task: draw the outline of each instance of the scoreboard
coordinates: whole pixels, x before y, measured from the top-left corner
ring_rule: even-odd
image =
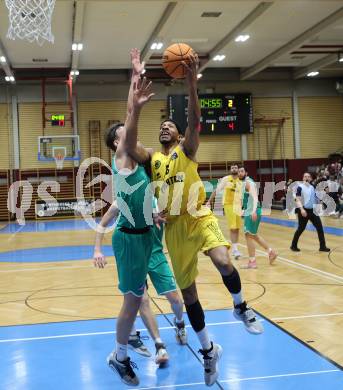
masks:
[[[200,122],[201,130],[200,134],[213,135],[244,134],[253,132],[252,103],[252,98],[251,94],[208,94],[204,95],[199,95],[199,102],[201,109],[201,117]],[[169,118],[175,120],[184,131],[187,127],[188,105],[188,95],[168,95],[168,110]]]
[[[54,114],[52,115],[51,116],[51,125],[54,126],[65,126],[65,115],[61,114]]]

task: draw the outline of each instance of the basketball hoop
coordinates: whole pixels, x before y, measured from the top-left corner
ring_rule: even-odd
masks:
[[[63,165],[65,156],[62,155],[62,154],[58,154],[54,156],[54,158],[56,165],[57,169],[63,169]]]
[[[54,43],[54,37],[51,31],[51,20],[56,0],[5,0],[9,13],[9,27],[7,37],[14,40],[17,38],[21,39],[25,39],[32,43],[32,42],[36,41],[41,47],[45,40]]]

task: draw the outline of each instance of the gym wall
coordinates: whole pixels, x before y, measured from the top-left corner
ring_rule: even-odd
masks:
[[[65,127],[53,127],[48,123],[43,131],[42,114],[42,103],[19,103],[18,108],[19,136],[20,150],[20,169],[43,168],[56,168],[55,162],[41,162],[37,161],[38,145],[38,136],[59,135],[72,135],[72,130],[70,122],[66,122]],[[48,106],[50,111],[54,113],[62,113],[70,108],[66,105],[52,105],[52,104]],[[65,162],[64,167],[72,167],[72,162]]]
[[[336,94],[332,80],[319,80],[315,83],[311,81],[300,81],[293,85],[289,82],[260,82],[242,83],[240,88],[235,84],[214,85],[217,92],[230,91],[251,91],[253,95],[254,117],[289,117],[284,126],[285,158],[294,159],[294,133],[292,113],[292,88],[297,91],[301,145],[301,158],[325,157],[343,146],[342,140],[343,128],[343,97]],[[109,121],[125,119],[127,85],[113,86],[86,85],[78,87],[78,130],[80,136],[82,159],[89,157],[89,120],[100,120],[102,133],[107,127]],[[20,169],[41,168],[53,168],[55,163],[37,163],[37,136],[43,134],[39,86],[17,87],[20,148]],[[168,93],[184,93],[180,86],[172,90],[163,85],[157,85],[156,99],[143,109],[140,122],[140,140],[147,146],[158,148],[158,130],[162,117],[166,115],[166,97]],[[241,136],[202,136],[198,157],[198,162],[234,161],[241,160]],[[276,130],[271,131],[272,137],[267,137],[266,129],[256,127],[254,134],[248,135],[248,160],[269,159],[271,150],[275,160],[281,157],[280,144]],[[0,169],[10,169],[13,153],[12,139],[11,108],[10,104],[1,103],[2,99],[0,90],[0,129],[1,133],[0,154]],[[45,130],[45,135],[72,134],[68,122],[64,128],[52,127],[48,124]],[[106,161],[110,162],[110,154],[102,140],[101,157]],[[61,93],[50,93],[49,101],[61,101],[66,97]],[[66,162],[65,167],[71,166],[72,162]],[[61,112],[61,105],[55,111]],[[200,91],[205,92],[205,84]],[[53,106],[49,105],[50,112]]]
[[[0,168],[1,170],[10,168],[12,157],[12,139],[11,135],[12,131],[11,112],[11,105],[3,103],[0,103]]]
[[[303,97],[299,99],[299,109],[301,144],[301,158],[325,157],[329,154],[343,148],[343,96],[339,97]]]

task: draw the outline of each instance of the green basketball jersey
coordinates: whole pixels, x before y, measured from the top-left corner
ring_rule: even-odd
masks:
[[[137,164],[133,170],[124,169],[118,170],[115,163],[115,159],[113,159],[114,187],[117,202],[120,213],[117,222],[117,228],[124,227],[132,229],[141,229],[146,227],[152,225],[152,213],[153,195],[149,185],[150,180],[143,166]]]

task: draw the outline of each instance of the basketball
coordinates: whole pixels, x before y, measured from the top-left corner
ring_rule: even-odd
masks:
[[[182,60],[189,64],[189,55],[195,51],[188,45],[184,43],[175,43],[167,48],[164,53],[163,58],[162,64],[167,74],[173,78],[180,79],[184,78],[186,74],[186,70],[182,63]]]

